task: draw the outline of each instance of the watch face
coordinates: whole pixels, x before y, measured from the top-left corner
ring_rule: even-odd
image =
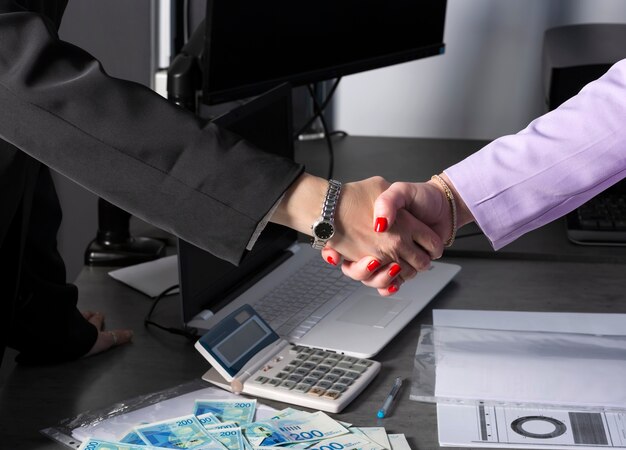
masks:
[[[315,236],[320,239],[325,239],[323,240],[329,239],[333,236],[334,232],[334,228],[332,224],[327,222],[321,222],[315,225],[313,232]]]

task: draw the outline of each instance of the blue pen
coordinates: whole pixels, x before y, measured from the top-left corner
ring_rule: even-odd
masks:
[[[382,407],[378,410],[377,415],[378,418],[384,418],[387,414],[388,410],[398,393],[402,384],[403,380],[401,377],[397,377],[391,390],[384,402]]]

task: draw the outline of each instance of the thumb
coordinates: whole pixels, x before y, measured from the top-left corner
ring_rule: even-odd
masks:
[[[385,232],[395,222],[397,211],[408,206],[411,202],[413,195],[412,183],[402,182],[395,182],[388,189],[379,195],[374,204],[374,230],[377,232]]]

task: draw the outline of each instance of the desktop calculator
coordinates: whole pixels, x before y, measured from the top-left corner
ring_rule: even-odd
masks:
[[[339,412],[369,384],[380,370],[381,364],[372,360],[343,355],[333,352],[293,345],[278,336],[249,305],[245,305],[232,313],[196,342],[196,348],[212,364],[213,368],[204,374],[203,379],[230,391],[283,402],[333,413]]]

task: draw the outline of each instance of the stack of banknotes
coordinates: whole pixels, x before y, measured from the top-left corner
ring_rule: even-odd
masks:
[[[256,401],[247,399],[207,400],[197,399],[194,405],[194,410],[188,415],[176,417],[158,422],[138,424],[114,442],[94,438],[84,440],[79,450],[142,450],[161,449],[226,450],[269,450],[270,448],[320,450],[411,450],[403,434],[387,434],[383,427],[356,427],[346,423],[337,421],[322,412],[311,413],[290,408],[277,412],[275,416],[262,421],[255,421]]]

